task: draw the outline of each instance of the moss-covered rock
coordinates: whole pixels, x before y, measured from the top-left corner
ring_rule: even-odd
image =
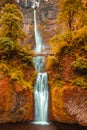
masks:
[[[10,82],[10,78],[6,77],[5,75],[0,72],[0,76],[2,76],[2,78],[0,80],[0,86],[1,84],[0,91],[0,124],[2,123],[17,122],[21,122],[29,120],[32,120],[33,116],[33,89],[31,89],[22,85],[21,86],[18,82],[14,83]]]
[[[14,59],[14,63],[9,64],[3,63],[2,64],[0,60],[0,64],[0,97],[0,123],[17,122],[22,122],[30,120],[33,120],[34,109],[33,94],[33,88],[36,75],[35,69],[34,69],[33,65],[28,66],[26,63],[17,65]]]
[[[24,38],[25,34],[22,29],[22,15],[19,9],[16,5],[12,4],[8,4],[4,6],[1,11],[1,18],[0,22],[1,26],[0,31],[0,124],[3,123],[15,122],[19,122],[31,120],[33,119],[33,108],[34,104],[33,99],[33,88],[36,75],[36,72],[33,63],[33,52],[30,47],[30,45],[23,45],[19,43],[20,38]],[[22,36],[24,37],[19,37]]]
[[[87,71],[87,59],[82,57],[80,57],[75,60],[77,61],[72,62],[72,67],[76,68],[74,69],[77,70],[82,72],[83,71]]]

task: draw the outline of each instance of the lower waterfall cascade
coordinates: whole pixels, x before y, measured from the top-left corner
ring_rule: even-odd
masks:
[[[38,73],[36,78],[36,82],[34,88],[34,94],[35,110],[35,119],[34,124],[46,125],[49,124],[48,119],[48,100],[49,96],[48,87],[48,77],[47,72],[42,72],[43,68],[45,68],[45,56],[36,56],[38,57],[34,57],[34,62],[36,70]],[[36,45],[35,49],[35,53],[39,53],[38,54],[42,52],[42,51],[45,47],[42,41],[42,39],[38,30],[37,25],[36,13],[36,9],[34,9],[34,25],[35,39]]]

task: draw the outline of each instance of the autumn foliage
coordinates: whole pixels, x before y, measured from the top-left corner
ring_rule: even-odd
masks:
[[[76,90],[81,90],[87,89],[87,6],[80,0],[61,0],[59,5],[60,9],[60,11],[58,15],[58,22],[57,29],[58,29],[56,34],[51,38],[49,42],[54,52],[55,57],[52,57],[53,61],[48,58],[47,66],[49,77],[49,85],[51,88],[50,92],[52,96],[51,99],[52,104],[51,107],[52,114],[53,120],[59,121],[61,120],[65,122],[70,121],[68,122],[72,122],[75,121],[71,119],[72,116],[69,117],[70,113],[67,114],[67,110],[64,109],[65,103],[65,102],[63,99],[64,94],[63,92],[65,88],[67,92],[68,91],[72,88],[69,94],[71,95],[73,94],[73,89],[76,88]],[[68,95],[68,94],[66,95],[67,97]],[[79,97],[80,96],[76,97],[79,98]]]
[[[25,121],[28,120],[32,120],[33,116],[33,87],[35,79],[36,73],[33,64],[33,60],[32,55],[33,57],[33,52],[31,49],[30,45],[22,45],[20,44],[20,40],[24,40],[25,36],[26,36],[24,32],[22,27],[23,23],[23,17],[17,5],[13,4],[14,3],[6,4],[6,2],[2,9],[1,7],[0,18],[0,86],[1,84],[0,91],[0,123],[15,122]]]

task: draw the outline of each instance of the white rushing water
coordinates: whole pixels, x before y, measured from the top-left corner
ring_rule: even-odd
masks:
[[[36,84],[34,89],[35,99],[35,121],[38,122],[47,122],[48,120],[48,85],[47,81],[48,83],[47,77],[47,73],[45,72],[43,73],[38,73],[36,81]]]
[[[36,82],[34,88],[34,93],[35,109],[35,122],[33,123],[42,125],[44,124],[47,125],[45,124],[49,124],[48,121],[48,77],[47,72],[42,72],[42,71],[45,66],[45,57],[43,56],[38,56],[34,58],[34,61],[35,67],[38,73],[36,80]],[[35,43],[36,41],[35,53],[41,53],[44,48],[43,44],[42,39],[38,30],[37,25],[36,13],[36,9],[34,9],[34,23],[35,31],[34,29],[35,33]]]
[[[42,40],[42,39],[38,30],[37,24],[36,13],[36,9],[34,9],[34,25],[35,39],[36,46],[35,49],[35,53],[41,53],[45,47],[44,46]],[[43,56],[39,56],[34,58],[35,67],[38,72],[41,72],[42,68],[44,68],[45,64],[44,65],[45,59],[45,57]]]
[[[31,0],[32,4],[32,8],[34,9],[38,7],[39,7],[40,1],[41,0]]]
[[[36,53],[40,53],[44,48],[44,47],[43,43],[42,38],[38,30],[37,24],[36,13],[36,9],[34,9],[34,25],[35,29],[34,27],[35,37],[35,41],[36,45],[35,50]]]

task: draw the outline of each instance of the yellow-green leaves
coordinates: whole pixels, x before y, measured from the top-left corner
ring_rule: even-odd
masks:
[[[0,36],[2,37],[6,37],[10,38],[15,41],[19,39],[23,39],[25,36],[25,34],[22,29],[22,23],[23,19],[22,15],[20,11],[16,6],[17,5],[11,4],[6,4],[4,8],[3,8],[1,12],[0,27],[1,25],[0,32]]]
[[[67,27],[69,30],[70,31],[74,30],[73,29],[73,23],[76,16],[78,14],[82,7],[81,0],[61,0],[60,3],[60,7],[59,20],[60,22],[64,22]]]

